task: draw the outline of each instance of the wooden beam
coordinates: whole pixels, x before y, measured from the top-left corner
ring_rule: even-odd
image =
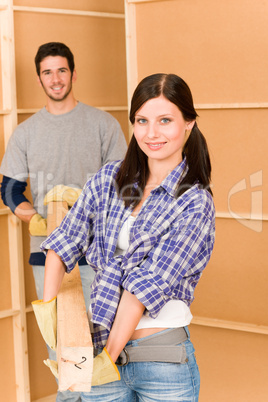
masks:
[[[108,111],[128,111],[128,106],[92,106],[94,107],[101,110]],[[41,109],[39,108],[30,108],[26,109],[17,109],[17,113],[20,114],[33,114],[39,111]],[[1,110],[0,113],[1,115]]]
[[[77,263],[77,265],[70,274],[65,274],[60,291],[57,297],[57,355],[59,378],[59,390],[62,391],[68,390],[72,391],[89,392],[91,388],[91,381],[93,366],[93,349],[88,319],[85,305],[79,268]],[[67,204],[62,202],[52,202],[48,204],[48,234],[57,226],[58,226],[68,209]]]
[[[8,208],[1,208],[0,211],[0,216],[3,215],[11,215],[11,210]]]
[[[195,107],[198,110],[214,110],[218,109],[222,110],[227,109],[264,109],[268,108],[268,103],[266,102],[260,102],[256,103],[253,102],[249,103],[220,103],[200,104],[196,104]]]
[[[8,221],[9,254],[10,266],[11,288],[11,308],[10,312],[18,311],[18,314],[12,314],[13,330],[13,336],[15,367],[16,402],[30,402],[30,389],[28,359],[27,332],[25,305],[24,268],[23,263],[22,240],[22,233],[21,222],[14,215],[7,212],[5,207],[3,214],[7,213]],[[17,124],[16,97],[15,60],[14,41],[14,25],[12,5],[13,1],[9,0],[5,2],[1,1],[0,18],[0,45],[2,96],[4,141],[6,147],[9,139],[13,131]]]
[[[85,16],[92,17],[107,18],[124,19],[125,15],[121,13],[98,12],[90,11],[77,10],[67,9],[60,9],[52,8],[38,7],[16,6],[14,4],[13,9],[15,11],[19,11],[30,12],[41,13],[60,14],[78,16]]]
[[[223,320],[216,319],[205,317],[201,317],[195,316],[197,317],[193,317],[191,324],[196,325],[205,326],[215,328],[225,329],[239,331],[259,334],[268,335],[268,326],[258,325],[249,323],[245,323]]]

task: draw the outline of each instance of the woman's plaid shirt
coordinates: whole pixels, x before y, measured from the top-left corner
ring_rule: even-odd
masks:
[[[215,211],[211,194],[197,184],[191,187],[178,198],[175,197],[177,184],[185,173],[186,163],[184,159],[164,180],[161,185],[154,189],[143,205],[130,232],[129,247],[124,256],[114,256],[119,232],[122,225],[131,213],[131,208],[125,208],[124,203],[117,193],[114,179],[121,162],[109,163],[87,182],[79,198],[60,225],[41,245],[41,250],[52,249],[61,257],[69,273],[84,254],[88,263],[96,272],[91,298],[92,318],[94,325],[94,343],[96,347],[104,347],[114,319],[122,290],[125,289],[134,294],[146,307],[145,313],[155,318],[163,306],[171,299],[178,299],[183,301],[189,306],[194,299],[193,294],[197,283],[210,258],[214,244],[215,230]]]

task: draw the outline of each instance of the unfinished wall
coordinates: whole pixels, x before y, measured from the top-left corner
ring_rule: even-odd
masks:
[[[200,402],[252,401],[256,400],[264,402],[267,398],[268,388],[267,380],[268,364],[268,316],[267,312],[268,298],[267,286],[268,280],[267,224],[268,210],[268,161],[266,154],[268,143],[267,131],[268,117],[267,109],[268,65],[267,51],[268,3],[251,0],[188,0],[158,1],[126,0],[128,72],[129,98],[138,81],[147,75],[160,72],[175,73],[185,79],[191,88],[199,117],[198,124],[207,139],[212,159],[214,198],[217,212],[215,249],[211,260],[203,275],[195,293],[196,299],[192,305],[193,321],[190,328],[201,373],[201,385]]]
[[[78,100],[108,111],[120,122],[124,133],[128,134],[125,34],[124,0],[78,0],[74,2],[69,0],[0,0],[1,36],[0,49],[1,53],[0,68],[1,73],[0,88],[1,93],[0,102],[0,161],[4,153],[4,150],[13,127],[44,106],[45,100],[44,93],[37,84],[34,60],[37,49],[41,44],[51,41],[58,41],[66,43],[74,53],[78,78],[74,86],[74,94]],[[24,401],[34,401],[52,394],[56,393],[56,383],[48,368],[41,361],[47,357],[46,348],[38,329],[30,304],[36,297],[32,272],[28,263],[29,253],[29,238],[27,225],[20,225],[0,202],[0,230],[1,242],[0,246],[2,279],[0,285],[0,340],[1,350],[0,381],[1,397],[5,402]],[[10,57],[11,66],[15,59],[14,77],[8,73],[12,70],[6,63]],[[14,275],[17,279],[21,275],[16,284],[20,298],[15,300]],[[25,323],[20,322],[17,326],[14,318],[25,317]],[[27,339],[22,343],[22,335],[27,326]],[[14,268],[12,253],[18,257]],[[17,343],[22,345],[18,354],[16,347]],[[13,113],[13,123],[8,117]]]

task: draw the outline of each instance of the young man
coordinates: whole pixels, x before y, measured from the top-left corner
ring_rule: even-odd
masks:
[[[126,142],[119,124],[110,114],[77,101],[73,92],[72,85],[77,79],[73,55],[69,48],[64,43],[50,42],[40,46],[36,55],[35,60],[38,82],[45,92],[46,98],[46,106],[38,112],[18,126],[11,137],[1,165],[0,172],[3,176],[1,188],[1,195],[4,202],[18,218],[29,224],[29,229],[31,236],[31,252],[29,261],[33,268],[36,289],[38,300],[43,298],[44,273],[45,257],[39,247],[46,235],[46,208],[43,203],[45,195],[55,186],[64,185],[63,191],[71,196],[72,203],[76,200],[71,188],[81,189],[89,177],[98,171],[101,166],[110,161],[123,158],[126,150]],[[79,263],[86,305],[88,309],[90,296],[90,288],[94,275],[92,269],[87,266],[84,257]],[[80,401],[79,393],[58,393],[56,401]],[[30,181],[33,204],[28,201],[24,195],[28,177]],[[50,359],[55,360],[53,352],[49,351]]]

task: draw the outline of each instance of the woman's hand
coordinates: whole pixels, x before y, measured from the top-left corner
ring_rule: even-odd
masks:
[[[115,363],[119,355],[131,337],[141,318],[145,309],[144,305],[138,300],[136,296],[125,290],[124,291],[120,300],[120,301],[112,328],[107,341],[106,348],[113,361]]]

